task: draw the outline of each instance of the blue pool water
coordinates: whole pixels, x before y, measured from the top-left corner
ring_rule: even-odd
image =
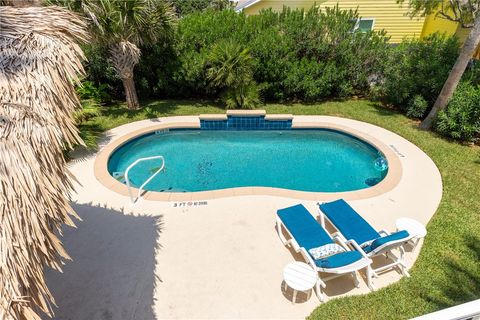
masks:
[[[109,173],[124,183],[123,175],[127,167],[138,158],[160,155],[165,157],[166,172],[158,175],[146,186],[146,190],[165,192],[190,192],[249,186],[263,186],[315,192],[334,192],[349,191],[367,188],[380,182],[388,171],[386,162],[379,151],[369,144],[351,136],[330,130],[236,131],[172,130],[165,133],[145,135],[127,143],[115,151],[110,158],[108,165]],[[139,187],[160,165],[160,159],[143,162],[132,168],[129,174],[132,185]]]

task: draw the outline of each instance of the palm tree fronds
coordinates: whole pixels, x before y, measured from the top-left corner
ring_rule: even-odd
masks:
[[[149,46],[164,37],[168,37],[171,33],[175,19],[174,8],[165,0],[131,0],[127,1],[107,0],[83,0],[82,11],[91,20],[91,32],[95,35],[96,41],[108,49],[115,68],[123,83],[128,107],[135,110],[140,107],[133,78],[133,71],[140,58],[140,46]]]
[[[116,43],[110,46],[111,59],[114,67],[117,72],[122,79],[127,79],[133,77],[133,70],[135,66],[139,61],[141,52],[139,48],[135,44],[128,41],[121,41],[123,42]]]
[[[85,56],[76,42],[89,40],[85,23],[76,14],[58,7],[0,7],[0,86],[0,281],[0,319],[40,319],[37,310],[52,316],[51,305],[56,304],[45,282],[44,271],[45,265],[60,271],[62,261],[69,258],[57,236],[63,224],[74,225],[71,216],[76,216],[69,204],[68,196],[72,186],[72,177],[66,168],[63,152],[64,148],[81,142],[72,114],[81,107],[73,86],[84,72],[81,62]]]

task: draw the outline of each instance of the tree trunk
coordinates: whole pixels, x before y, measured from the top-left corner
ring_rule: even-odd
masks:
[[[122,80],[124,87],[126,98],[126,100],[128,108],[134,110],[139,109],[140,105],[138,99],[134,82],[133,77],[129,77],[127,78],[123,78]]]
[[[136,64],[138,64],[140,56],[140,49],[134,44],[128,41],[120,41],[122,42],[111,44],[109,51],[111,55],[111,59],[114,67],[123,82],[128,109],[139,109],[140,105],[138,99],[133,78],[134,76],[134,68]]]
[[[424,129],[430,129],[432,125],[433,121],[441,110],[445,109],[459,82],[469,62],[476,50],[480,41],[480,14],[475,20],[474,25],[468,36],[454,65],[431,111],[421,124],[420,127]]]

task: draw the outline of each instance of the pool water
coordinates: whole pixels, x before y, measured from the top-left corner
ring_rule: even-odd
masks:
[[[113,153],[108,164],[109,172],[118,180],[124,182],[124,173],[128,166],[139,158],[161,155],[165,158],[166,171],[157,175],[145,188],[146,190],[164,192],[191,192],[250,186],[271,187],[314,192],[337,192],[359,190],[375,185],[383,179],[388,171],[386,161],[378,150],[365,142],[346,134],[330,130],[316,130],[256,131],[241,131],[173,130],[145,135],[131,141],[122,146]],[[139,163],[130,170],[129,177],[132,185],[138,187],[161,166],[161,160],[156,159]]]

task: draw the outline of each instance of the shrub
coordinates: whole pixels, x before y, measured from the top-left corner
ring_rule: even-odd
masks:
[[[135,76],[138,96],[142,99],[153,97],[171,97],[182,96],[181,88],[177,84],[174,75],[181,67],[180,59],[175,48],[175,37],[164,39],[151,47],[142,48],[142,53],[139,63],[135,69]]]
[[[222,10],[231,7],[232,3],[228,0],[171,0],[172,5],[174,6],[178,15],[183,16],[196,12],[208,9]]]
[[[207,59],[207,78],[210,84],[213,88],[226,90],[224,97],[227,107],[232,108],[253,108],[259,103],[258,90],[252,74],[253,59],[248,48],[245,48],[231,40],[228,40],[219,42],[212,47]]]
[[[107,49],[106,49],[94,44],[92,45],[85,45],[82,47],[87,58],[85,66],[87,77],[84,81],[90,81],[94,87],[101,88],[105,95],[101,98],[108,99],[101,102],[106,102],[110,99],[120,97],[123,99],[123,85],[116,73],[111,63],[108,58]]]
[[[429,106],[433,105],[459,53],[459,44],[456,38],[450,37],[435,33],[422,40],[405,40],[391,52],[384,74],[383,90],[387,102],[391,103],[406,111],[410,102],[418,95],[423,97]]]
[[[297,100],[313,101],[333,97],[347,97],[351,95],[364,95],[368,93],[372,77],[382,73],[385,67],[386,58],[390,49],[387,43],[388,39],[384,32],[352,32],[354,22],[359,17],[355,10],[342,11],[337,7],[321,10],[315,6],[308,10],[293,10],[286,8],[281,12],[276,12],[270,9],[261,11],[258,15],[249,16],[229,10],[205,9],[203,3],[200,9],[180,18],[174,38],[162,40],[151,48],[142,48],[142,55],[140,63],[134,72],[140,98],[154,97],[189,98],[195,97],[216,98],[225,92],[209,85],[207,71],[209,62],[208,58],[217,43],[230,40],[245,48],[249,48],[252,59],[252,76],[262,97],[270,101]],[[92,51],[87,54],[90,61],[87,68],[92,72],[91,81],[96,85],[104,82],[109,84],[108,89],[115,88],[118,92],[111,91],[114,97],[121,97],[122,85],[118,79],[110,77],[109,63],[101,53],[103,49],[92,47]],[[175,1],[187,5],[187,1]],[[100,73],[101,66],[105,74]],[[251,88],[248,92],[256,91]]]
[[[342,11],[337,7],[322,9],[313,6],[309,11],[284,9],[279,15],[279,34],[283,35],[283,42],[277,41],[282,44],[285,48],[288,59],[285,63],[284,72],[277,81],[281,82],[284,88],[284,94],[286,98],[310,101],[318,100],[330,97],[345,97],[355,94],[363,95],[369,91],[369,78],[383,70],[383,64],[389,48],[387,43],[388,39],[384,32],[352,32],[354,22],[358,17],[358,13],[353,10]],[[262,79],[256,80],[263,83]]]
[[[255,59],[253,68],[254,78],[257,82],[261,84],[260,89],[262,97],[271,101],[281,101],[291,97],[285,91],[285,80],[292,67],[290,62],[295,59],[294,52],[290,50],[291,46],[288,39],[282,33],[278,21],[278,14],[270,10],[264,11],[259,15],[248,17],[248,27],[252,30],[257,29],[256,36],[249,41],[249,46],[252,55]]]
[[[424,117],[426,112],[428,108],[428,104],[426,100],[420,95],[415,95],[412,99],[408,105],[406,112],[406,116],[413,118],[418,118],[420,119]]]
[[[299,61],[296,61],[291,64],[292,68],[288,74],[284,82],[285,86],[285,93],[291,98],[308,101],[313,101],[334,95],[335,85],[339,81],[338,78],[342,76],[338,74],[338,70],[333,63],[320,63],[314,60],[305,58]]]
[[[101,115],[101,105],[103,101],[109,101],[110,97],[107,92],[107,85],[103,84],[97,87],[92,81],[83,81],[80,85],[76,87],[76,91],[81,100],[81,109],[75,112],[73,115],[75,123],[79,129],[79,134],[88,149],[97,149],[97,139],[101,131],[89,125],[89,121]]]
[[[462,80],[466,82],[469,82],[474,85],[479,84],[480,84],[480,61],[476,59],[471,59],[463,75],[462,76]]]
[[[73,114],[75,122],[78,125],[91,119],[100,115],[101,114],[100,110],[101,106],[96,100],[92,99],[86,99],[81,101],[81,110],[78,111]]]
[[[87,100],[93,100],[97,102],[110,101],[110,96],[107,91],[109,87],[105,84],[101,84],[97,87],[92,81],[84,81],[75,89],[80,99]]]
[[[438,114],[435,125],[436,131],[445,136],[466,141],[475,142],[480,138],[480,85],[473,85],[468,82],[462,82],[457,88],[446,109]]]
[[[206,71],[208,56],[218,42],[230,40],[244,47],[248,47],[253,58],[253,79],[260,84],[261,96],[270,101],[287,100],[303,100],[312,101],[332,97],[343,97],[355,94],[365,94],[369,89],[369,77],[382,72],[388,49],[387,38],[383,32],[352,32],[353,21],[359,17],[356,11],[342,11],[337,7],[324,10],[313,7],[309,11],[285,9],[281,12],[263,10],[259,15],[247,16],[229,10],[217,11],[209,10],[185,16],[179,23],[176,47],[181,65],[174,77],[178,91],[188,96],[200,96],[215,97],[219,92],[209,90]]]
[[[246,42],[237,38],[240,37],[242,26],[246,18],[243,14],[238,14],[231,10],[216,11],[212,10],[207,11],[194,13],[182,18],[179,23],[175,45],[176,54],[178,58],[179,65],[172,75],[179,94],[184,97],[204,97],[213,98],[217,96],[218,92],[209,90],[209,88],[206,72],[207,57],[213,46],[216,43],[230,38],[237,43],[242,44]]]
[[[90,125],[89,122],[92,119],[101,115],[101,106],[99,102],[94,99],[85,99],[81,101],[82,109],[74,113],[74,119],[76,124],[79,129],[79,134],[88,149],[94,150],[98,147],[97,142],[98,137],[102,130],[97,130]]]
[[[261,102],[259,96],[259,91],[257,86],[253,81],[248,84],[237,88],[230,88],[224,93],[222,97],[228,109],[252,109],[258,106]]]

